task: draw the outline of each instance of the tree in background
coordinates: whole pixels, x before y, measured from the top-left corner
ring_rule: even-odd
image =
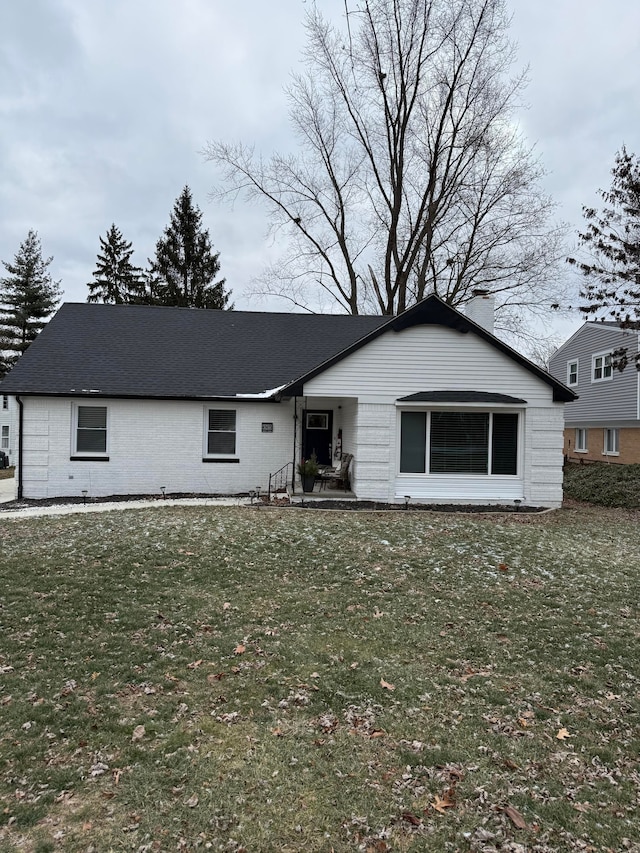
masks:
[[[40,240],[36,231],[30,230],[15,256],[13,263],[2,261],[8,275],[0,279],[0,338],[6,351],[4,368],[12,366],[34,340],[58,305],[61,295],[59,283],[53,281],[48,270],[53,258],[43,259]]]
[[[214,281],[220,269],[219,254],[213,251],[208,231],[202,227],[202,212],[194,205],[190,188],[186,185],[173,206],[170,223],[164,230],[163,236],[157,241],[155,257],[152,261],[146,277],[152,291],[150,299],[153,303],[170,306],[217,309],[233,308],[228,304],[229,294],[224,288],[225,280]]]
[[[585,278],[580,294],[585,303],[580,308],[589,318],[594,315],[617,322],[624,328],[640,329],[640,157],[629,153],[624,146],[616,155],[612,175],[611,189],[598,192],[604,203],[602,210],[584,206],[583,214],[587,224],[586,230],[578,235],[582,252],[580,256],[568,258],[568,262],[578,268]],[[614,359],[620,370],[628,363],[625,349],[614,354]],[[640,368],[640,357],[636,356],[636,364]]]
[[[455,307],[465,303],[477,287],[494,292],[498,311],[513,327],[524,310],[541,311],[558,302],[556,268],[561,256],[565,228],[549,223],[554,206],[539,186],[543,171],[517,128],[514,117],[525,82],[523,74],[509,77],[515,50],[508,38],[509,21],[503,0],[365,0],[351,9],[346,1],[346,28],[339,31],[312,6],[307,16],[306,72],[295,77],[289,91],[290,117],[300,143],[300,154],[277,154],[265,161],[243,144],[210,143],[204,154],[222,168],[226,185],[216,193],[221,198],[243,194],[266,203],[273,229],[287,235],[289,251],[265,276],[260,290],[306,307],[329,301],[354,315],[366,309],[394,315],[433,291]]]
[[[100,250],[97,256],[96,268],[93,272],[93,280],[87,284],[90,291],[87,301],[118,304],[144,302],[144,283],[142,277],[142,270],[132,264],[131,259],[133,254],[132,243],[125,240],[120,230],[113,223],[108,230],[105,238],[100,237]]]

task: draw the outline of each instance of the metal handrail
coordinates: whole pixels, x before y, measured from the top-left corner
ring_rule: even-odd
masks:
[[[288,481],[289,469],[294,465],[290,460],[277,471],[269,475],[268,496],[268,501],[270,501],[272,492],[276,492],[285,488]]]

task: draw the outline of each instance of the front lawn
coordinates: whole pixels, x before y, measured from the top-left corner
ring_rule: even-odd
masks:
[[[15,468],[16,467],[12,466],[7,468],[0,468],[0,480],[11,479],[15,476]]]
[[[540,516],[476,517],[413,513],[333,513],[237,508],[162,508],[30,520],[0,519],[0,849],[33,851],[184,850],[250,851],[533,851],[638,851],[640,834],[640,674],[638,588],[640,545],[637,514],[582,508]]]

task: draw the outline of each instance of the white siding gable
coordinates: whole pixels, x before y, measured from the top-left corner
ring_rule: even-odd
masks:
[[[398,332],[387,332],[345,358],[305,384],[305,395],[356,397],[369,403],[389,403],[413,393],[435,390],[473,390],[500,393],[525,399],[529,405],[552,405],[552,388],[476,334],[464,334],[442,326],[417,326]]]

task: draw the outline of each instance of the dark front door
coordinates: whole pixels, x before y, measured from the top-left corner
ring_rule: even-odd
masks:
[[[332,411],[306,410],[303,413],[302,448],[303,459],[308,459],[315,453],[319,465],[332,465]]]

